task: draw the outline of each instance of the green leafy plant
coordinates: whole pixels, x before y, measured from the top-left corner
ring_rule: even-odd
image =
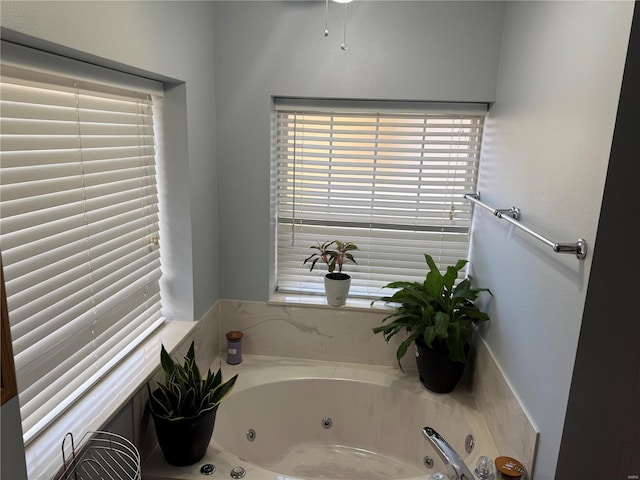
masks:
[[[183,364],[175,362],[168,353],[163,344],[161,350],[161,365],[164,372],[164,383],[159,383],[157,388],[153,393],[148,383],[150,409],[155,415],[174,420],[195,417],[218,406],[233,388],[237,379],[237,375],[223,383],[221,369],[214,375],[209,368],[206,377],[202,377],[195,360],[194,342],[192,342]]]
[[[439,270],[432,257],[424,254],[429,269],[424,282],[391,282],[384,287],[398,289],[393,295],[381,297],[372,302],[382,301],[388,304],[397,304],[395,311],[384,318],[382,322],[391,321],[373,329],[374,334],[382,333],[387,342],[395,335],[404,331],[409,335],[399,346],[396,354],[399,365],[408,348],[417,338],[421,338],[429,348],[442,351],[448,350],[451,359],[458,362],[466,363],[465,346],[470,343],[472,331],[477,323],[489,320],[489,316],[478,308],[474,303],[479,293],[485,291],[492,295],[488,288],[472,288],[470,276],[455,285],[459,271],[465,267],[467,260],[460,260],[453,266],[448,266],[443,276]]]
[[[327,264],[328,272],[336,278],[341,278],[343,265],[347,260],[357,264],[351,252],[359,248],[353,243],[334,240],[315,245],[309,248],[318,250],[304,260],[304,265],[311,261],[310,270],[312,272],[318,261],[321,261]],[[337,273],[334,271],[338,269]]]

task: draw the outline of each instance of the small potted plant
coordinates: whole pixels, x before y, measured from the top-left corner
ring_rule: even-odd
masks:
[[[312,272],[318,261],[324,262],[327,266],[328,271],[324,279],[325,291],[328,303],[333,306],[340,306],[345,304],[350,287],[351,279],[350,275],[342,272],[344,261],[350,261],[357,264],[351,252],[358,249],[356,245],[350,242],[345,242],[338,240],[334,240],[315,245],[309,248],[318,250],[304,260],[304,264],[311,263],[310,268]]]
[[[167,463],[178,466],[192,465],[202,459],[206,453],[214,429],[216,414],[220,403],[232,390],[237,379],[237,375],[223,383],[221,369],[214,375],[209,369],[206,377],[202,377],[195,360],[194,342],[192,342],[182,365],[174,361],[162,345],[161,352],[161,365],[164,372],[164,383],[160,383],[153,393],[148,383],[150,412],[154,421],[157,439]]]
[[[470,276],[455,285],[459,271],[465,267],[467,260],[460,260],[453,266],[448,266],[444,275],[441,274],[432,257],[425,253],[425,258],[429,268],[424,282],[391,282],[384,287],[398,289],[390,296],[385,296],[374,300],[372,304],[378,301],[396,305],[396,310],[381,321],[386,324],[373,329],[373,333],[382,333],[386,341],[404,331],[408,336],[399,346],[396,354],[399,365],[411,344],[415,342],[417,353],[417,366],[421,381],[427,389],[440,393],[447,393],[453,390],[462,376],[468,356],[472,333],[476,324],[489,320],[489,316],[474,304],[480,292],[485,291],[492,295],[487,288],[472,288]]]

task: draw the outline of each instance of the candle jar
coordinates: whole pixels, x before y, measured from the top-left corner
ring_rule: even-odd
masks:
[[[243,332],[239,331],[230,331],[226,333],[227,345],[227,358],[226,360],[228,364],[234,365],[238,364],[242,362],[242,350],[241,352]]]

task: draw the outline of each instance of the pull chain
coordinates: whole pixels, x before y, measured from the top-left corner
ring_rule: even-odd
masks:
[[[324,35],[326,38],[329,34],[328,25],[328,14],[329,4],[329,0],[326,0],[325,11],[325,24]]]
[[[348,2],[345,2],[344,5],[345,12],[344,19],[343,41],[343,43],[341,44],[341,48],[344,52],[345,51],[349,48],[346,42],[347,28],[347,8]]]

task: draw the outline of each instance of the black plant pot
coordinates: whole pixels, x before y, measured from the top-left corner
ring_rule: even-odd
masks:
[[[213,433],[218,406],[196,417],[184,418],[176,420],[172,420],[152,414],[155,426],[157,439],[166,460],[170,465],[183,466],[191,465],[201,460],[205,455]]]
[[[448,349],[442,345],[437,345],[434,341],[434,348],[429,348],[423,340],[418,337],[415,341],[417,350],[416,355],[416,362],[421,383],[429,390],[436,393],[448,393],[454,390],[462,377],[466,364],[464,363],[451,360]],[[465,353],[468,354],[469,346],[465,345]]]

